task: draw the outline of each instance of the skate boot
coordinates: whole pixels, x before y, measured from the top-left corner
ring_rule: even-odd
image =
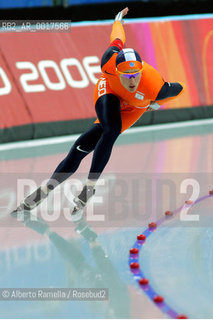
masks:
[[[12,212],[11,215],[15,217],[18,213],[26,211],[30,211],[40,204],[48,195],[48,193],[46,193],[40,188],[39,188],[27,197],[24,200],[17,208],[17,209]]]
[[[77,221],[81,219],[83,215],[83,210],[86,205],[88,201],[95,193],[95,189],[93,186],[89,186],[85,185],[82,190],[78,197],[74,198],[74,203],[75,205],[73,210],[71,214],[72,220],[73,221]]]

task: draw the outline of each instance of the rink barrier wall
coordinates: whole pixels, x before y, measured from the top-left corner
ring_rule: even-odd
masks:
[[[94,122],[95,118],[90,118],[88,119],[75,120],[67,121],[51,122],[32,124],[9,128],[1,129],[0,132],[0,142],[3,143],[15,141],[19,141],[51,137],[82,133],[84,131]],[[171,109],[159,110],[145,113],[132,127],[145,126],[167,123],[192,120],[207,119],[213,118],[213,106],[206,107],[186,108],[175,109]]]

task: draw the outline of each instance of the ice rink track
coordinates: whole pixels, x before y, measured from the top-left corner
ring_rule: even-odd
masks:
[[[48,177],[69,150],[77,136],[64,137],[6,144],[0,145],[1,169],[1,182],[0,209],[1,213],[0,288],[109,288],[109,301],[0,301],[1,314],[2,318],[115,318],[165,318],[185,315],[189,318],[203,318],[208,319],[213,317],[212,297],[213,293],[213,252],[212,195],[208,192],[213,189],[212,173],[213,169],[213,120],[201,120],[199,121],[183,122],[130,129],[118,139],[111,158],[103,176],[107,183],[105,187],[100,186],[97,195],[103,197],[103,202],[94,206],[96,216],[102,216],[104,221],[90,221],[87,211],[84,226],[87,230],[85,237],[81,234],[82,228],[64,218],[64,205],[57,208],[59,214],[57,219],[46,221],[40,209],[38,214],[39,219],[36,223],[26,219],[23,224],[10,216],[9,212],[16,206],[17,179],[28,179],[38,184],[44,179]],[[90,165],[91,154],[82,164],[73,178],[84,181]],[[149,283],[145,285],[137,283],[142,278],[148,279]],[[145,241],[137,240],[137,236],[143,234],[147,236]],[[138,248],[138,254],[130,254],[130,248]],[[163,297],[163,302],[152,301],[157,296]],[[157,228],[148,228],[151,222],[157,223]],[[132,268],[131,263],[138,263],[138,268]],[[165,215],[165,211],[172,211],[173,215]],[[184,202],[193,198],[192,204]]]

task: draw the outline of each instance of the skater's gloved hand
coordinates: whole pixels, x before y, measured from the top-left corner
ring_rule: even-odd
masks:
[[[123,23],[123,20],[122,20],[124,16],[126,16],[129,10],[127,6],[126,8],[125,8],[116,15],[115,20],[116,21],[121,21],[119,22]]]

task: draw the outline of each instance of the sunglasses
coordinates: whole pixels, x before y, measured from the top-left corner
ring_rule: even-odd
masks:
[[[129,79],[133,78],[131,77],[136,78],[141,74],[142,70],[132,73],[124,73],[117,70],[118,73],[122,75],[122,77]]]

